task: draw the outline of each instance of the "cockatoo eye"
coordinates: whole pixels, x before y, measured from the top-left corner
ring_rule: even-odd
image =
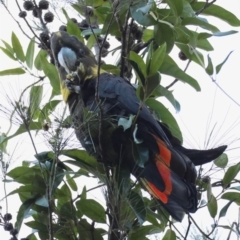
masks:
[[[58,61],[61,66],[65,69],[67,73],[69,73],[75,70],[75,65],[77,58],[77,56],[75,52],[71,49],[66,47],[62,47],[58,54]]]
[[[79,53],[80,57],[84,57],[85,55],[85,53],[83,49],[79,49]]]

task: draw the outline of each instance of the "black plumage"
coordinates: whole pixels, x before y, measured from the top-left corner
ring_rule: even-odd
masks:
[[[135,90],[133,86],[122,78],[105,72],[102,70],[98,71],[98,65],[93,55],[89,49],[75,37],[69,35],[65,32],[57,32],[52,35],[51,40],[51,47],[60,76],[63,97],[69,106],[70,112],[77,137],[83,146],[91,154],[99,158],[99,145],[101,145],[101,149],[104,159],[100,159],[110,165],[118,166],[121,164],[128,168],[133,175],[140,180],[145,187],[167,210],[176,220],[181,221],[185,211],[194,213],[197,209],[196,170],[195,165],[200,165],[208,162],[219,156],[226,149],[226,145],[218,148],[203,151],[183,148],[178,139],[173,136],[166,125],[157,121],[152,115],[148,107],[137,98]],[[145,160],[139,163],[134,160],[134,150],[140,147],[146,150]],[[133,123],[125,132],[119,124],[119,120],[123,119],[127,120],[133,116]],[[99,143],[99,121],[102,121],[101,127],[102,135],[101,143]],[[101,110],[101,119],[98,118]]]

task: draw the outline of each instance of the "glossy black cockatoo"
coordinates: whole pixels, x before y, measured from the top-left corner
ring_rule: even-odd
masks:
[[[68,104],[76,134],[83,147],[91,154],[98,156],[99,146],[99,134],[100,128],[102,133],[101,151],[105,161],[109,164],[114,163],[119,165],[120,163],[128,167],[131,172],[144,186],[147,191],[160,202],[174,219],[181,221],[185,212],[195,212],[197,209],[196,171],[195,166],[209,162],[221,155],[227,146],[222,146],[214,149],[206,150],[185,149],[171,133],[166,125],[157,121],[153,116],[148,108],[145,104],[141,104],[139,99],[137,98],[135,89],[129,82],[118,76],[113,75],[102,70],[98,71],[98,64],[92,52],[81,42],[75,36],[71,36],[65,32],[60,31],[52,34],[51,41],[51,47],[56,66],[59,72],[61,81],[61,89],[64,101]],[[144,162],[139,163],[134,156],[134,151],[140,147],[142,149],[147,149]],[[131,123],[132,118],[132,126],[125,131],[120,123],[123,121]],[[99,118],[101,108],[101,120]],[[101,128],[99,126],[100,120],[101,122]]]

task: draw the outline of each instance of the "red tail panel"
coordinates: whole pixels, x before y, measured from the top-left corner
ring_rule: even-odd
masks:
[[[170,166],[171,158],[171,152],[167,147],[165,143],[166,142],[164,142],[155,136],[153,135],[158,145],[159,151],[160,157],[161,155],[161,160],[163,160],[166,165],[169,166]]]
[[[156,163],[157,168],[165,184],[165,189],[164,193],[167,195],[170,195],[172,191],[172,185],[171,176],[171,172],[169,168],[162,162],[161,162],[162,158],[161,156],[157,156]],[[161,159],[159,159],[160,157]]]
[[[168,197],[165,192],[166,191],[162,192],[159,190],[158,189],[155,185],[145,179],[142,179],[143,184],[144,184],[147,189],[149,193],[157,199],[158,199],[165,204],[168,202]]]

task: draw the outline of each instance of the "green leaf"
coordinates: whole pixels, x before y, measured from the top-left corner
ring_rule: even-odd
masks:
[[[228,162],[228,158],[227,154],[224,153],[222,154],[217,158],[214,160],[214,163],[217,167],[224,168],[227,166]]]
[[[92,156],[88,154],[85,150],[73,149],[69,149],[71,150],[62,150],[61,153],[62,154],[66,156],[74,159],[79,162],[83,162],[82,163],[87,165],[88,166],[96,167],[97,163],[96,159]]]
[[[234,189],[235,190],[240,191],[240,186],[233,186],[235,187],[231,187],[230,189]]]
[[[149,209],[149,208],[146,209],[147,211],[146,221],[150,222],[152,225],[159,226],[159,222],[157,220],[157,215],[159,214],[157,214]]]
[[[183,3],[183,10],[181,16],[183,18],[190,17],[194,17],[195,15],[195,13],[192,8],[189,2],[188,2],[184,0]]]
[[[212,196],[212,187],[210,181],[207,183],[207,200],[210,201]]]
[[[73,178],[74,177],[72,177],[68,174],[66,174],[67,183],[68,183],[70,187],[73,191],[77,191],[78,189],[77,185]]]
[[[48,201],[45,196],[43,196],[39,197],[37,200],[36,198],[35,204],[39,206],[46,207],[47,208],[49,206]]]
[[[161,67],[160,68],[160,72],[163,74],[169,75],[189,84],[191,86],[195,89],[195,90],[200,91],[201,89],[197,81],[178,67],[178,66],[173,60],[170,56],[166,55],[163,63]]]
[[[142,12],[144,16],[145,15],[148,14],[149,10],[153,7],[154,3],[154,1],[152,0],[148,0],[147,4],[146,5],[139,8],[136,10]]]
[[[186,44],[189,43],[190,37],[189,32],[187,28],[181,26],[177,26],[179,27],[175,27],[174,29],[176,33],[176,42],[182,43]],[[186,30],[187,29],[187,32]]]
[[[116,65],[107,64],[103,64],[102,66],[101,64],[101,69],[105,70],[106,71],[115,75],[119,75],[120,74],[120,70],[119,67],[115,66]]]
[[[195,48],[196,48],[198,40],[198,33],[195,31],[193,31],[182,25],[175,27],[175,31],[176,31],[178,35],[177,38],[176,43],[181,43],[190,47]]]
[[[139,224],[141,225],[145,222],[146,218],[146,208],[142,198],[139,194],[133,191],[131,191],[127,197],[129,204],[133,210],[137,217]]]
[[[183,10],[183,0],[166,0],[166,1],[170,8],[173,12],[175,16],[180,16],[182,14]]]
[[[4,133],[3,133],[1,134],[0,135],[0,151],[5,152],[3,153],[7,153],[7,148],[6,150],[7,147],[7,143],[9,142],[5,141],[5,138],[8,136]]]
[[[76,218],[76,210],[72,202],[72,200],[70,201],[66,201],[59,205],[60,211],[60,216],[65,218],[68,219],[75,220]],[[61,198],[60,200],[62,200]]]
[[[18,129],[15,133],[3,139],[2,140],[0,143],[1,144],[10,139],[23,133],[27,132],[26,127],[24,124],[21,124]],[[38,130],[42,129],[42,124],[39,122],[31,122],[29,126],[29,130]]]
[[[14,51],[11,45],[10,45],[6,42],[7,41],[1,40],[4,44],[7,50],[11,52],[13,55],[14,53]]]
[[[223,66],[226,62],[233,51],[231,51],[227,56],[222,63],[216,66],[216,74],[218,74]]]
[[[12,32],[12,36],[11,41],[12,39],[12,43],[13,49],[15,54],[16,52],[16,56],[21,62],[25,62],[25,56],[23,51],[22,46],[19,40],[15,34],[16,33]]]
[[[82,190],[81,197],[81,199],[87,199],[87,193],[86,186],[84,186]]]
[[[30,240],[38,240],[38,238],[33,234],[35,233],[30,233],[32,234],[29,234],[26,238]]]
[[[7,49],[6,49],[2,47],[0,47],[1,50],[10,58],[15,61],[17,60],[12,52]]]
[[[218,18],[226,22],[232,26],[238,27],[239,25],[240,27],[240,20],[233,14],[222,7],[219,6],[214,4],[211,4],[211,5],[204,9],[204,10],[201,14],[213,16]],[[207,2],[194,2],[192,5],[192,9],[193,7],[194,11],[198,11],[204,7],[206,3]]]
[[[163,231],[163,229],[161,227],[153,225],[147,225],[145,226],[141,226],[141,227],[136,229],[135,231],[130,234],[129,240],[142,240],[149,239],[145,237],[146,235],[157,234]]]
[[[207,39],[202,39],[198,40],[196,47],[199,48],[200,48],[207,51],[213,51],[214,49],[213,47]]]
[[[94,228],[94,231],[92,231],[93,227],[92,228],[92,224],[89,224],[86,219],[81,219],[78,223],[77,228],[80,238],[78,239],[84,240],[88,240],[92,239],[97,240],[103,240],[102,234],[103,235],[104,235],[106,231],[102,229],[96,228]]]
[[[232,203],[233,202],[235,201],[233,200],[232,200],[228,202],[221,210],[219,214],[219,220],[221,217],[225,217],[228,209],[229,207]]]
[[[76,202],[76,204],[77,208],[85,215],[94,221],[101,223],[106,223],[106,216],[104,208],[96,201],[92,199],[82,199]]]
[[[207,204],[208,210],[212,218],[216,218],[214,217],[216,216],[218,207],[216,197],[215,199],[214,195],[211,195],[210,199]]]
[[[102,30],[100,29],[85,29],[87,30],[83,30],[82,33],[83,36],[95,35],[99,35],[102,34]],[[95,39],[95,36],[94,37]]]
[[[226,185],[230,184],[232,180],[236,177],[240,170],[240,163],[237,164],[233,166],[229,167],[225,174],[223,178],[223,184]]]
[[[156,73],[152,75],[147,77],[146,82],[146,86],[144,87],[145,91],[145,98],[148,98],[152,93],[157,86],[159,86],[161,78],[161,76],[159,72],[154,72]]]
[[[96,40],[95,35],[91,34],[93,35],[90,35],[87,41],[87,42],[86,46],[90,49],[93,47],[96,42]]]
[[[134,70],[138,73],[140,70],[141,72],[145,78],[147,74],[146,73],[146,65],[141,57],[136,53],[132,51],[131,50],[129,59],[133,61],[138,64],[139,68],[137,72],[135,68]],[[146,84],[142,83],[143,86]]]
[[[217,32],[213,34],[212,35],[216,37],[219,37],[226,36],[238,33],[238,31],[230,30],[231,31],[221,32]]]
[[[182,142],[183,141],[182,134],[176,120],[175,119],[168,109],[161,103],[154,99],[148,99],[146,102],[146,103],[149,107],[152,110],[157,114],[159,118],[162,122],[167,124],[172,134],[176,137]]]
[[[22,204],[19,209],[18,211],[17,218],[15,225],[15,228],[19,231],[21,227],[22,223],[24,219],[28,214],[28,213],[30,210],[32,206],[35,202],[36,198],[32,198],[27,200],[23,203]]]
[[[31,168],[31,171],[29,167],[21,166],[22,167],[17,167],[13,169],[9,172],[8,171],[7,176],[12,177],[10,178],[14,178],[12,179],[17,182],[22,183],[22,181],[21,177],[28,176],[26,177],[31,177],[32,179],[33,175],[37,174],[37,172],[41,170],[38,169],[37,171],[35,168]]]
[[[42,99],[43,91],[43,86],[33,86],[30,91],[30,103],[29,108],[31,116],[34,116],[39,108],[40,108],[40,104]]]
[[[142,85],[138,85],[138,87],[136,91],[136,95],[140,101],[144,102],[145,101],[145,97],[144,90]]]
[[[175,36],[174,33],[173,28],[172,28],[168,25],[163,23],[159,23],[154,26],[154,38],[156,42],[158,45],[162,45],[162,44],[166,43],[166,50],[168,54],[172,49],[174,45],[175,40]]]
[[[60,93],[60,81],[58,72],[56,68],[53,64],[49,63],[47,59],[43,56],[41,56],[41,61],[42,69],[44,72],[44,73],[49,79],[55,95],[59,95]]]
[[[37,70],[43,70],[42,65],[42,59],[47,57],[47,52],[43,50],[40,50],[37,55],[34,62],[34,65]]]
[[[142,39],[145,43],[146,42],[153,38],[154,34],[153,29],[145,29],[143,33]]]
[[[160,68],[163,62],[166,52],[166,43],[165,43],[162,45],[154,52],[150,61],[149,72],[148,71],[148,76],[150,76],[156,73]]]
[[[168,229],[163,238],[161,239],[164,240],[176,240],[176,236],[175,232],[171,229]]]
[[[20,75],[25,73],[25,71],[21,68],[16,68],[12,69],[9,69],[1,71],[0,72],[0,76],[13,75]]]
[[[209,33],[203,32],[198,34],[198,38],[199,40],[201,39],[205,39],[213,36],[216,37],[221,37],[230,35],[238,33],[237,31],[231,30],[230,31],[222,32],[216,32],[211,34]]]
[[[124,194],[124,196],[127,196],[131,187],[131,181],[130,177],[131,177],[129,168],[126,166],[121,166],[117,168],[116,177],[116,181],[118,185],[119,193],[120,194]]]
[[[36,38],[33,38],[32,41],[31,39],[27,49],[26,56],[26,63],[29,68],[32,69],[34,56],[35,47],[35,43],[34,39]]]
[[[70,150],[65,150],[61,151],[62,154],[72,158],[74,159],[74,161],[70,160],[64,161],[66,162],[79,167],[91,173],[95,176],[98,176],[101,180],[105,180],[102,178],[101,172],[102,174],[103,169],[101,164],[97,163],[96,159],[92,156],[89,155],[86,151],[77,149],[72,149]]]
[[[228,192],[224,193],[221,197],[221,198],[226,200],[233,201],[240,206],[240,193],[238,192]]]
[[[44,195],[46,191],[45,187],[41,186],[29,185],[30,184],[23,186],[22,186],[10,192],[7,196],[13,195],[17,193],[19,194],[20,193],[24,193],[24,192],[28,193],[32,192],[30,193],[35,196],[35,195],[39,193],[39,194],[43,194]],[[23,169],[19,168],[21,172],[23,171],[21,170]],[[9,175],[13,175],[12,173]]]
[[[143,2],[139,2],[136,4],[130,7],[131,14],[132,18],[136,20],[140,25],[147,26],[151,26],[157,23],[156,22],[149,14],[143,14],[143,12],[138,10],[141,9],[141,8],[146,6],[146,4],[143,0]]]
[[[187,56],[187,58],[195,62],[205,69],[204,58],[201,52],[198,51],[191,46],[189,45],[180,43],[176,43],[177,47]]]
[[[206,29],[214,33],[215,32],[219,32],[219,29],[213,25],[209,24],[206,19],[197,17],[191,17],[187,18],[184,18],[181,23],[181,24],[185,26],[188,25],[193,25],[198,26],[204,29]]]
[[[153,91],[153,94],[154,98],[163,96],[167,98],[168,100],[173,106],[175,108],[176,112],[179,112],[180,110],[180,106],[179,102],[175,99],[171,91],[170,91],[164,87],[160,85]]]
[[[48,229],[46,225],[40,222],[36,221],[31,221],[24,224],[28,225],[27,226],[33,229],[35,229],[39,231],[42,231],[47,233],[48,231]]]
[[[78,24],[74,23],[71,19],[68,19],[67,24],[67,32],[71,35],[73,35],[77,37],[79,41],[82,41],[80,42],[84,43],[84,39],[81,35],[81,31],[77,25]]]
[[[64,184],[61,188],[61,190],[60,188],[62,195],[63,193],[64,198],[65,198],[63,202],[64,203],[71,201],[72,201],[72,193],[70,189],[67,184]]]
[[[209,55],[208,56],[208,65],[206,69],[205,69],[207,74],[211,76],[212,74],[213,76],[213,66],[212,61]]]
[[[150,70],[150,66],[154,51],[153,46],[153,41],[151,41],[150,45],[148,47],[144,52],[142,55],[144,57],[146,52],[147,52],[146,63],[146,74],[149,75]]]

